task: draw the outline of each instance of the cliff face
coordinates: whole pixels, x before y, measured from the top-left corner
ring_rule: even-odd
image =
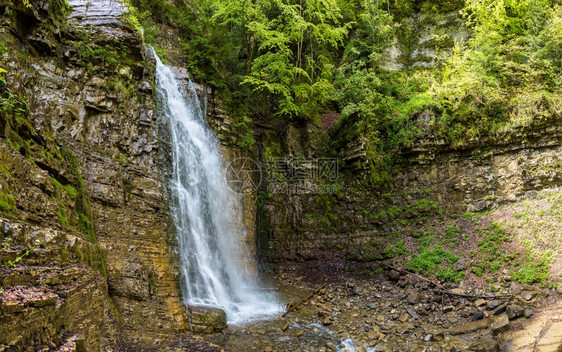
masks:
[[[338,252],[354,257],[364,243],[381,238],[396,242],[396,235],[411,234],[424,228],[430,219],[469,212],[481,212],[534,196],[542,189],[556,188],[562,185],[561,159],[562,155],[562,111],[558,105],[545,117],[538,107],[525,122],[512,122],[496,135],[468,140],[452,143],[435,137],[440,117],[432,108],[415,114],[403,123],[416,125],[423,135],[397,151],[389,158],[396,161],[389,183],[371,182],[373,171],[370,167],[368,134],[355,133],[350,137],[341,132],[354,122],[351,118],[337,128],[327,129],[337,121],[338,114],[325,114],[320,124],[279,122],[282,126],[257,126],[260,160],[266,164],[272,157],[280,172],[263,183],[259,197],[258,230],[259,245],[266,260],[272,262],[299,261],[323,257]],[[409,70],[412,75],[422,72],[429,74],[441,64],[453,50],[455,40],[467,40],[472,34],[457,10],[432,16],[431,12],[419,10],[402,19],[394,34],[393,44],[383,54],[385,69],[393,71]],[[327,157],[338,164],[337,177],[330,180],[318,178],[314,164]],[[338,141],[336,148],[330,141]]]
[[[170,334],[189,331],[187,315],[179,297],[173,250],[173,235],[159,166],[167,165],[159,150],[159,129],[154,105],[152,64],[146,57],[140,34],[127,19],[123,6],[111,1],[71,1],[69,8],[63,1],[32,1],[29,8],[19,1],[0,2],[0,39],[2,50],[0,67],[4,68],[2,87],[2,136],[0,143],[3,224],[1,259],[7,269],[1,269],[0,282],[7,295],[2,299],[0,345],[23,347],[52,341],[64,329],[63,338],[78,340],[88,350],[99,350],[100,343],[109,344],[119,338],[146,346],[156,344]],[[7,265],[33,245],[35,249],[12,265]],[[42,292],[34,293],[31,284],[42,283]]]
[[[339,162],[339,173],[333,187],[326,192],[318,192],[309,186],[327,182],[313,178],[298,179],[292,183],[303,186],[296,192],[283,187],[279,193],[271,182],[265,184],[260,198],[262,223],[259,234],[264,256],[272,262],[298,261],[323,257],[328,252],[356,253],[362,244],[377,238],[392,238],[396,234],[411,234],[423,228],[428,220],[437,216],[487,211],[502,205],[535,197],[540,190],[559,188],[562,184],[562,140],[561,115],[554,115],[548,119],[535,121],[532,125],[509,129],[498,139],[484,139],[454,146],[434,137],[429,133],[401,152],[404,161],[396,167],[391,186],[373,185],[369,180],[370,169],[354,167],[368,163],[366,153],[361,147],[360,141],[351,141],[348,149],[339,151],[339,155],[333,159]],[[309,155],[303,160],[312,160],[324,157],[320,149],[314,148],[312,140],[325,133],[312,126],[300,127],[291,126],[285,135],[275,142],[286,146],[284,159],[296,161],[297,168],[306,175],[307,167],[298,155]]]

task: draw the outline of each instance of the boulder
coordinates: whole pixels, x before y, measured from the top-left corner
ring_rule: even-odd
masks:
[[[407,301],[410,305],[414,305],[420,302],[420,296],[419,292],[415,291],[411,291],[408,295],[407,297]]]
[[[488,309],[494,309],[501,305],[502,303],[502,301],[498,300],[493,300],[488,302],[487,301],[486,305]]]
[[[395,270],[391,270],[388,274],[388,276],[389,280],[394,281],[398,281],[400,279],[401,273]]]
[[[188,311],[190,315],[191,327],[195,333],[208,333],[219,332],[227,327],[226,312],[219,308],[202,305],[188,305]]]
[[[525,309],[519,305],[511,304],[512,305],[508,305],[506,309],[507,315],[510,320],[512,320],[516,319],[525,315]]]
[[[507,316],[501,316],[493,318],[491,326],[493,334],[498,335],[508,330],[509,328],[509,320]]]
[[[468,334],[476,331],[488,328],[488,327],[490,323],[489,319],[481,319],[483,320],[479,320],[475,321],[462,325],[455,326],[450,329],[449,330],[449,334],[452,335]]]
[[[534,297],[535,293],[531,291],[524,291],[521,293],[521,297],[526,301],[529,301]]]

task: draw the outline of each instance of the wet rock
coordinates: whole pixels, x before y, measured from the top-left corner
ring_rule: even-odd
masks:
[[[534,296],[534,292],[530,291],[524,291],[521,293],[521,297],[526,301],[530,301]]]
[[[448,306],[443,307],[443,313],[447,313],[452,311],[454,310],[454,306],[450,305],[446,305]]]
[[[501,317],[497,317],[493,318],[491,325],[491,328],[494,335],[498,335],[508,330],[509,328],[509,320],[507,316],[499,316]]]
[[[419,319],[420,318],[417,312],[412,308],[408,307],[407,310],[408,314],[409,313],[411,317],[415,319]]]
[[[426,342],[433,341],[434,337],[432,334],[428,334],[422,339]]]
[[[1,302],[0,307],[1,311],[5,314],[9,314],[22,312],[25,308],[24,304],[18,302],[14,302],[8,301],[6,302]]]
[[[397,284],[400,288],[404,288],[409,285],[409,280],[405,278],[401,278]]]
[[[502,301],[498,300],[493,300],[486,303],[486,307],[489,309],[494,309],[501,305],[502,303]]]
[[[450,291],[454,294],[461,295],[465,293],[463,289],[459,288],[454,288]]]
[[[410,316],[406,314],[402,314],[404,315],[400,315],[399,320],[400,322],[404,323],[410,320]]]
[[[50,294],[45,297],[42,297],[39,299],[29,302],[30,306],[39,308],[55,304],[58,296],[54,294]]]
[[[507,315],[510,320],[512,320],[516,319],[525,315],[525,309],[522,307],[518,305],[512,304],[513,305],[508,305],[506,309]]]
[[[331,351],[336,351],[337,349],[336,345],[332,342],[328,342],[326,345],[327,348]]]
[[[506,310],[507,305],[508,307],[508,302],[505,302],[499,306],[494,310],[493,315],[499,315],[505,312]]]
[[[324,326],[328,326],[332,324],[333,322],[333,318],[330,316],[326,317],[323,321],[323,324]]]
[[[401,333],[405,333],[411,331],[412,331],[416,328],[415,327],[412,323],[407,322],[409,323],[404,323],[399,326],[396,330],[397,332]]]
[[[449,334],[452,335],[457,335],[470,333],[484,329],[488,328],[490,321],[487,319],[484,319],[472,322],[463,325],[455,326],[450,329],[449,330]]]
[[[410,305],[414,305],[419,303],[420,301],[420,296],[419,292],[415,291],[411,291],[408,295],[407,297],[407,301]]]
[[[367,333],[366,332],[366,337],[371,340],[377,340],[381,337],[381,333],[376,331],[371,331]]]
[[[482,311],[476,311],[472,312],[471,320],[474,321],[480,320],[484,318],[484,315]]]
[[[191,305],[187,308],[190,315],[190,319],[192,323],[192,327],[195,332],[208,333],[221,331],[227,326],[226,315],[225,311],[219,308],[201,305]]]
[[[499,352],[500,348],[499,344],[495,339],[491,338],[487,338],[480,342],[474,344],[473,350],[475,350],[479,352]]]
[[[400,279],[401,273],[395,270],[391,270],[388,274],[388,276],[389,280],[394,281],[398,281]]]
[[[486,304],[486,301],[483,299],[477,299],[474,303],[475,306],[478,307],[482,306]]]

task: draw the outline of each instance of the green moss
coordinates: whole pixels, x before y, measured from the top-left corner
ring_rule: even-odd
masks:
[[[461,258],[457,255],[452,253],[444,249],[438,245],[435,245],[434,248],[430,248],[423,246],[420,249],[419,253],[415,254],[411,260],[407,262],[408,269],[412,271],[425,273],[429,275],[435,275],[443,278],[447,280],[460,281],[464,276],[464,272],[460,271],[456,271],[450,266]]]
[[[105,66],[109,68],[117,68],[117,66],[124,58],[121,54],[119,50],[111,46],[99,47],[93,47],[88,44],[79,44],[79,50],[81,54],[83,60],[82,65],[86,67],[90,65],[97,65],[97,64]]]
[[[67,247],[62,247],[60,251],[60,255],[63,262],[64,263],[68,262],[68,252],[66,248]]]
[[[92,225],[91,220],[87,215],[80,213],[78,213],[79,219],[78,227],[80,231],[87,235],[87,239],[91,242],[96,242],[96,239],[94,234]]]
[[[73,249],[73,252],[76,259],[77,264],[78,263],[82,261],[83,257],[82,251],[76,245]]]
[[[451,248],[455,248],[458,245],[461,238],[462,231],[460,227],[456,226],[455,224],[451,222],[447,228],[445,230],[442,238],[442,242],[447,246]]]
[[[363,244],[358,252],[353,252],[348,255],[348,259],[352,260],[363,261],[372,261],[390,259],[395,258],[401,256],[406,256],[410,254],[409,250],[407,249],[403,240],[398,241],[395,245],[389,244],[382,248],[384,244],[382,239],[375,240],[369,241]]]
[[[393,258],[402,255],[409,255],[409,250],[405,247],[405,243],[404,240],[399,240],[401,241],[397,242],[394,246],[390,245],[386,247],[385,248],[381,253],[384,258]]]
[[[537,251],[530,243],[526,243],[526,248],[524,256],[518,261],[514,263],[510,272],[512,279],[522,284],[529,284],[539,283],[545,286],[551,274],[551,265],[555,259],[555,253],[551,250],[541,251]]]
[[[0,56],[2,56],[6,53],[9,51],[7,50],[9,50],[7,45],[6,42],[2,41],[0,41]]]
[[[478,276],[482,276],[486,273],[495,273],[500,269],[501,263],[513,259],[516,255],[506,255],[503,248],[503,244],[510,241],[509,235],[500,224],[493,223],[486,228],[476,230],[481,233],[482,238],[478,244],[480,250],[472,255],[476,263],[475,267],[472,268],[473,273]]]
[[[53,185],[56,189],[59,189],[64,191],[70,196],[75,199],[78,195],[78,192],[75,187],[70,184],[66,184],[64,185],[62,184],[57,180],[53,177],[51,177],[51,181]]]
[[[122,156],[120,156],[115,159],[118,162],[122,163],[126,163],[128,161]]]
[[[59,203],[58,211],[59,221],[62,224],[66,226],[70,226],[70,224],[65,214],[65,207],[61,204],[63,203]]]
[[[11,209],[11,206],[6,202],[2,200],[0,200],[0,210],[4,213],[9,213]]]
[[[92,267],[94,263],[92,250],[91,250],[90,246],[85,246],[84,251],[84,258],[86,262],[86,264]]]
[[[5,214],[9,214],[12,210],[16,208],[16,202],[14,198],[10,195],[2,191],[0,191],[0,210]]]
[[[425,216],[433,213],[439,209],[439,203],[433,200],[429,199],[421,199],[413,202],[408,205],[408,209],[416,216]]]
[[[93,227],[91,207],[88,194],[76,159],[70,150],[65,147],[62,152],[63,156],[69,167],[76,181],[76,206],[75,211],[78,216],[78,221],[77,226],[80,231],[86,235],[86,237],[90,242],[95,243],[96,239]]]
[[[4,165],[0,163],[0,173],[1,173],[6,176],[9,180],[13,180],[13,177],[11,173]]]

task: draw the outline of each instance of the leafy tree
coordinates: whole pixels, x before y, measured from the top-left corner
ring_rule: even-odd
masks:
[[[250,141],[252,122],[276,119],[280,122],[299,120],[313,121],[321,114],[334,110],[341,113],[340,121],[331,133],[334,150],[341,150],[351,143],[359,143],[366,151],[373,174],[383,174],[396,163],[403,148],[411,146],[422,133],[432,134],[456,146],[487,136],[493,138],[514,126],[526,125],[561,114],[562,6],[558,0],[449,0],[445,1],[387,0],[190,0],[182,1],[152,0],[131,0],[142,12],[151,15],[142,18],[146,37],[157,43],[157,23],[177,28],[181,35],[182,53],[191,73],[201,82],[217,88],[231,115],[239,120],[235,125],[245,129],[246,140]],[[457,15],[460,9],[469,39],[451,39],[435,59],[434,66],[415,66],[412,52],[421,39],[418,30],[428,23],[436,24],[436,18]],[[388,57],[392,49],[399,57]]]
[[[336,49],[342,44],[347,32],[347,25],[340,25],[341,16],[338,5],[334,0],[302,0],[296,1],[276,0],[269,2],[261,2],[242,10],[245,14],[240,16],[241,11],[234,6],[227,6],[233,2],[226,2],[226,8],[218,11],[216,17],[222,19],[222,24],[232,23],[238,26],[244,26],[248,51],[245,77],[242,83],[250,85],[254,91],[266,92],[273,95],[278,101],[276,108],[276,115],[294,118],[310,119],[318,115],[322,105],[326,102],[332,90],[331,77],[334,67],[333,60],[330,56],[330,49]],[[230,19],[234,15],[238,16],[234,19]]]

